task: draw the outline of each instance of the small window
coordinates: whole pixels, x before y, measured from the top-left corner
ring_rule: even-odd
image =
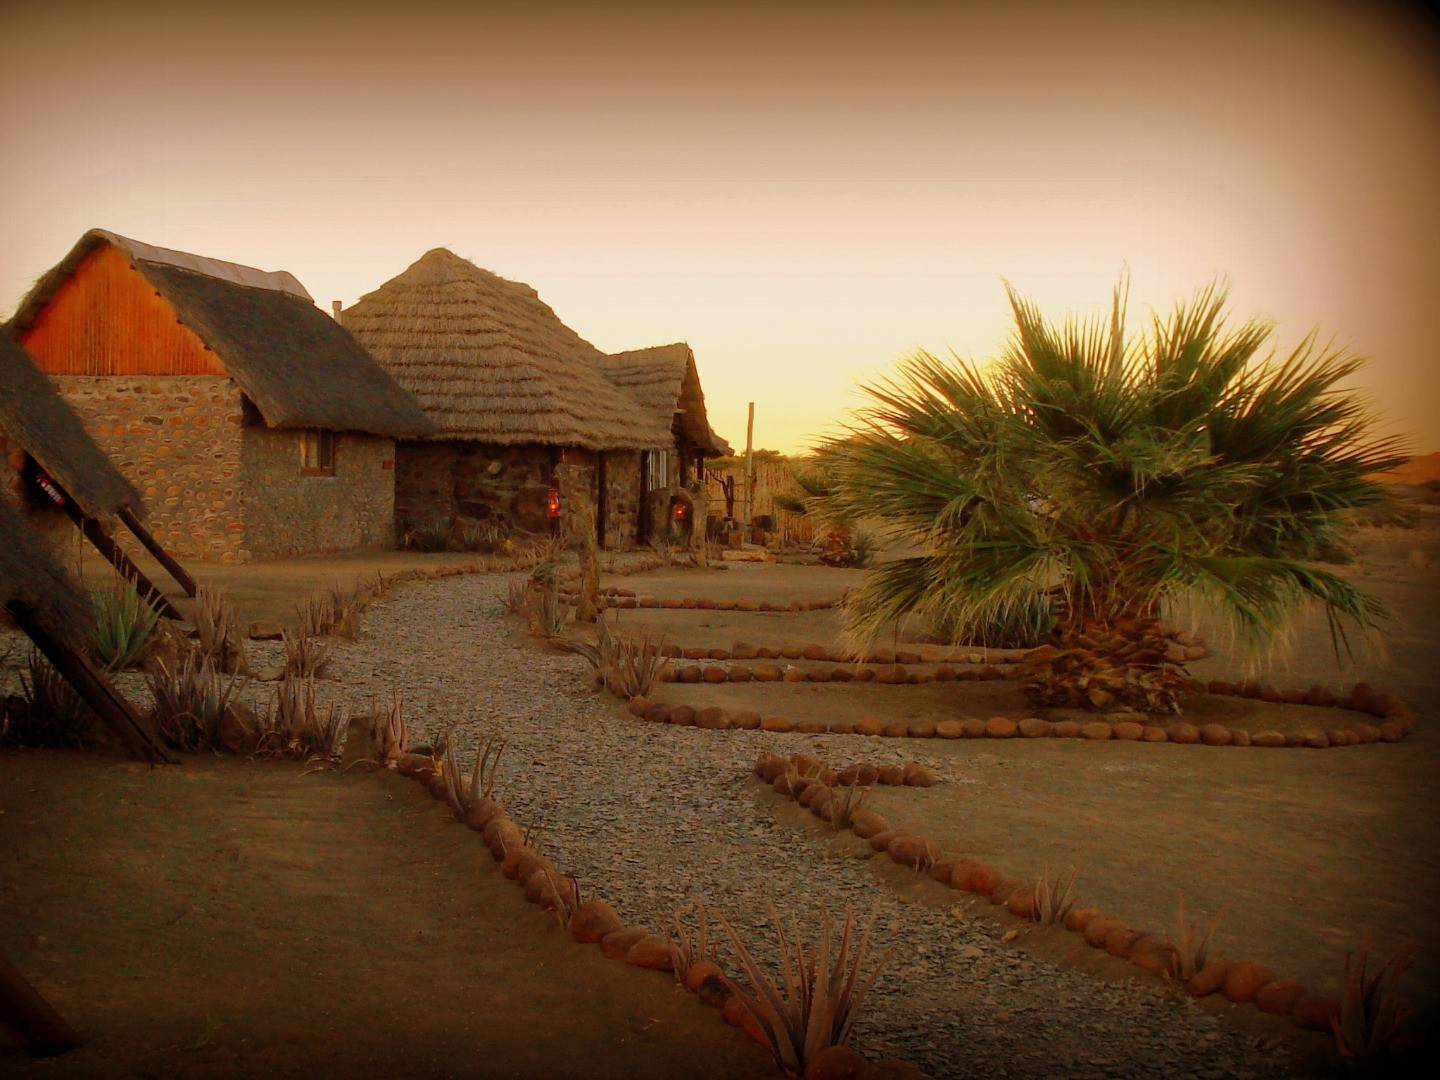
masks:
[[[665,451],[651,451],[644,454],[645,490],[650,491],[661,490],[669,487],[669,453]]]
[[[329,431],[309,431],[301,433],[299,442],[302,476],[333,476],[335,472],[335,434]]]

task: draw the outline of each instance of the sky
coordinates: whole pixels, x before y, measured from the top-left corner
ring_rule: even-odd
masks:
[[[1327,0],[1013,0],[1007,3],[566,3],[162,2],[25,4],[0,0],[0,130],[6,149],[0,177],[0,318],[92,226],[171,248],[297,275],[322,307],[355,301],[438,245],[535,289],[566,323],[606,353],[684,339],[694,348],[715,429],[743,447],[747,402],[755,402],[755,445],[793,452],[832,432],[864,398],[856,389],[917,348],[982,360],[999,351],[1009,326],[1005,280],[1056,316],[1099,309],[1128,268],[1132,315],[1166,309],[1218,275],[1230,280],[1232,315],[1275,319],[1277,345],[1292,347],[1310,328],[1371,359],[1360,379],[1390,433],[1406,434],[1415,453],[1440,449],[1440,31],[1415,5]]]

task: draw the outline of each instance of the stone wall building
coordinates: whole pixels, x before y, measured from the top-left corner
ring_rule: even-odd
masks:
[[[240,563],[254,557],[391,546],[394,537],[394,441],[434,430],[415,400],[392,380],[339,324],[319,310],[295,277],[157,248],[94,229],[24,299],[10,327],[79,416],[87,431],[145,497],[156,539],[178,555]]]
[[[679,382],[668,409],[643,402],[618,379],[636,365],[608,358],[562,322],[529,286],[502,278],[444,249],[436,249],[343,312],[342,322],[398,382],[417,397],[438,429],[432,437],[401,441],[397,448],[396,513],[402,527],[420,530],[456,528],[469,523],[491,524],[508,534],[548,532],[565,503],[555,471],[561,462],[587,467],[600,546],[617,550],[668,537],[668,509],[679,480],[674,418]]]

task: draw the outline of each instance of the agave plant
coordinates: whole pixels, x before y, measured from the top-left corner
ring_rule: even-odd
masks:
[[[19,745],[82,748],[95,718],[89,707],[69,683],[38,650],[32,647],[28,655],[25,669],[20,672],[21,700],[18,708],[5,710],[7,739]]]
[[[151,641],[159,616],[158,612],[148,599],[142,597],[131,582],[125,581],[109,588],[93,591],[91,598],[95,616],[89,639],[91,650],[97,661],[109,670],[120,670],[132,667],[139,663]]]
[[[773,902],[768,907],[778,940],[782,981],[778,984],[757,962],[728,920],[716,910],[715,917],[734,945],[750,988],[741,987],[726,975],[725,982],[760,1025],[779,1067],[790,1075],[803,1074],[806,1064],[825,1048],[848,1044],[859,1007],[894,950],[887,950],[862,983],[861,973],[875,916],[855,943],[853,910],[847,909],[838,947],[833,949],[829,911],[823,911],[819,942],[814,949],[806,948],[793,921],[788,938]]]
[[[317,705],[313,678],[295,676],[287,673],[276,690],[272,705],[269,729],[260,737],[257,748],[263,755],[302,757],[314,762],[327,762],[337,751],[346,721],[344,712],[331,703],[322,708]]]
[[[225,591],[201,586],[196,591],[193,617],[197,646],[201,654],[209,659],[220,671],[236,671],[242,656],[238,644],[239,636],[233,603]]]
[[[851,784],[834,789],[829,799],[830,813],[830,822],[837,831],[848,828],[859,811],[865,807],[874,788],[857,784]]]
[[[668,936],[672,968],[677,982],[683,983],[690,968],[700,961],[715,961],[718,950],[718,943],[709,941],[707,911],[698,899],[692,901],[691,905],[674,912],[671,918],[672,928]],[[696,915],[697,929],[693,937],[681,917],[693,911]]]
[[[190,648],[171,664],[158,657],[147,672],[147,682],[154,701],[153,717],[157,732],[172,746],[186,752],[220,748],[222,741],[222,727],[236,683],[236,676],[224,677],[209,659]]]
[[[1167,605],[1187,596],[1213,602],[1256,644],[1274,639],[1301,605],[1313,601],[1327,614],[1336,651],[1348,646],[1347,628],[1372,629],[1384,615],[1379,602],[1318,562],[1344,525],[1346,511],[1385,505],[1389,496],[1368,475],[1401,461],[1399,441],[1372,436],[1373,418],[1360,398],[1342,387],[1362,366],[1357,357],[1318,344],[1313,332],[1283,359],[1261,358],[1273,327],[1257,319],[1227,330],[1224,287],[1213,284],[1138,335],[1127,335],[1124,281],[1106,317],[1052,323],[1007,284],[1015,327],[1006,351],[989,366],[917,353],[902,363],[896,377],[863,387],[870,400],[845,438],[831,445],[836,492],[826,501],[830,513],[878,521],[885,539],[920,548],[920,554],[881,564],[844,605],[848,634],[862,648],[900,616],[919,611],[973,641],[1047,597],[1058,622],[1050,638],[1057,649],[1097,653],[1127,646],[1129,629],[1162,615]],[[1071,699],[1087,708],[1129,703],[1132,668],[1149,675],[1136,704],[1147,706],[1157,694],[1172,710],[1187,681],[1163,655],[1121,664],[1098,696],[1087,695],[1090,672],[1073,673]]]
[[[1187,981],[1206,967],[1208,963],[1220,957],[1220,950],[1213,948],[1213,937],[1228,907],[1224,904],[1204,925],[1197,920],[1187,920],[1183,892],[1178,897],[1177,915],[1173,934],[1167,934],[1167,940],[1174,950],[1174,956],[1171,962],[1171,976],[1181,981]]]
[[[300,634],[292,634],[286,629],[282,636],[283,645],[286,658],[285,673],[298,678],[325,678],[333,658],[331,646],[317,638]]]
[[[382,706],[378,700],[372,703],[369,743],[369,756],[365,761],[378,767],[383,767],[400,758],[408,748],[408,729],[403,716],[403,699],[399,691],[394,690],[388,703]]]
[[[494,733],[482,745],[470,773],[467,783],[459,763],[452,728],[445,730],[435,744],[432,755],[439,763],[438,774],[444,777],[446,782],[447,799],[457,819],[464,820],[468,810],[478,800],[491,798],[500,757],[507,744]]]
[[[1035,885],[1034,921],[1041,925],[1052,925],[1062,922],[1076,902],[1073,890],[1077,874],[1073,870],[1067,879],[1063,873],[1058,873],[1052,882],[1047,865]]]
[[[1408,942],[1390,956],[1372,976],[1367,974],[1368,942],[1354,962],[1348,952],[1345,959],[1345,982],[1338,1015],[1332,1022],[1337,1048],[1342,1059],[1353,1065],[1368,1065],[1389,1060],[1394,1046],[1404,1031],[1404,1026],[1416,1010],[1398,1000],[1399,981],[1412,962],[1414,945]]]

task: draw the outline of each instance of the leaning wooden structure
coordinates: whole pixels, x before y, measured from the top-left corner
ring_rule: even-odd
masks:
[[[119,525],[126,527],[192,598],[197,584],[184,568],[156,541],[144,524],[145,510],[142,498],[85,430],[80,421],[26,351],[5,331],[0,329],[0,441],[7,451],[5,459],[16,505],[36,516],[62,515],[125,577],[167,616],[178,619],[178,613],[148,576],[131,560],[115,538]]]

